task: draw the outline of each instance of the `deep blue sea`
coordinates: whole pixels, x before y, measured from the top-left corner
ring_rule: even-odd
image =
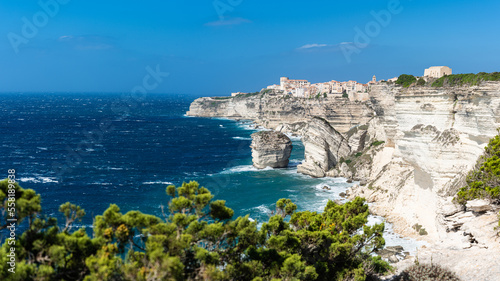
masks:
[[[118,204],[122,211],[136,210],[161,216],[161,205],[167,205],[168,197],[165,193],[166,186],[170,184],[180,185],[185,181],[195,180],[213,192],[217,199],[226,200],[228,206],[234,209],[236,216],[247,215],[260,222],[267,220],[276,201],[281,198],[291,198],[303,210],[321,211],[329,199],[339,199],[338,195],[348,184],[342,179],[315,179],[296,173],[296,167],[303,159],[304,148],[299,139],[293,138],[293,149],[290,167],[286,169],[270,169],[258,170],[252,167],[250,142],[250,135],[256,131],[249,121],[187,117],[185,114],[194,98],[176,95],[148,95],[144,101],[129,109],[127,114],[116,114],[111,105],[122,97],[117,94],[2,94],[0,106],[1,133],[0,138],[0,171],[6,178],[8,169],[15,169],[18,181],[23,188],[32,188],[42,195],[43,214],[58,216],[58,207],[67,201],[81,206],[88,214],[82,224],[88,226],[92,224],[92,216],[101,214],[112,203]],[[333,189],[327,192],[321,188],[326,185]]]
[[[236,217],[248,214],[260,224],[268,219],[275,208],[275,202],[281,198],[291,198],[300,210],[322,211],[329,199],[340,199],[339,194],[349,186],[345,179],[337,178],[314,179],[297,173],[297,166],[304,158],[304,148],[299,138],[292,137],[293,149],[289,168],[256,170],[252,165],[251,152],[251,134],[257,131],[251,121],[189,117],[185,115],[194,96],[149,94],[141,103],[127,103],[133,106],[124,108],[119,106],[124,97],[120,94],[0,94],[0,178],[6,178],[10,169],[15,169],[18,182],[24,188],[31,188],[42,195],[42,214],[61,218],[57,208],[67,201],[86,209],[87,216],[75,226],[92,227],[92,217],[101,214],[112,204],[117,204],[123,213],[133,209],[162,217],[161,206],[167,206],[169,198],[164,191],[169,184],[178,185],[193,180],[210,189],[217,199],[226,200],[228,206],[234,209]],[[386,245],[401,245],[412,254],[421,242],[401,237],[393,233],[391,224],[386,224]],[[383,218],[370,216],[370,223],[382,222]],[[326,185],[332,190],[322,190]],[[3,236],[0,232],[0,242]]]

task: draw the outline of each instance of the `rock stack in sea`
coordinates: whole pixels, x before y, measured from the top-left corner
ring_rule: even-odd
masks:
[[[261,131],[251,135],[252,139],[252,145],[251,143],[253,164],[257,169],[263,169],[267,167],[276,168],[284,168],[288,166],[289,160],[293,146],[291,141],[285,134],[274,131]]]

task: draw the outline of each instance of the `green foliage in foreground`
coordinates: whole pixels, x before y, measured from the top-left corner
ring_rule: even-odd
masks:
[[[483,81],[500,81],[500,72],[496,72],[490,73],[481,72],[477,74],[457,74],[444,76],[440,78],[433,82],[432,87],[454,86],[471,85],[469,86],[477,85]]]
[[[403,75],[400,75],[395,83],[397,84],[404,85],[402,86],[406,88],[408,87],[414,83],[418,81],[417,80],[413,75],[401,74]]]
[[[15,245],[9,245],[7,239],[0,249],[0,280],[231,280],[362,280],[368,280],[376,275],[387,272],[390,266],[372,253],[384,246],[383,232],[384,224],[367,226],[368,207],[362,197],[341,206],[329,200],[323,213],[309,212],[296,212],[297,206],[288,199],[279,199],[273,216],[258,229],[257,222],[251,221],[248,216],[232,219],[234,212],[225,205],[225,201],[215,200],[209,191],[194,181],[178,187],[168,185],[166,192],[171,198],[168,205],[168,213],[163,212],[163,218],[132,211],[123,214],[118,206],[113,204],[101,215],[95,217],[92,238],[81,228],[71,233],[72,224],[86,214],[80,207],[67,203],[63,204],[60,210],[66,218],[64,229],[59,227],[55,218],[41,217],[40,196],[33,191],[16,186],[18,219],[25,222],[27,229],[16,241]],[[15,246],[17,262],[14,275],[8,271],[7,254]],[[7,181],[0,181],[0,208],[5,212]]]
[[[479,158],[474,169],[470,171],[466,179],[466,186],[460,189],[454,200],[461,204],[465,204],[469,200],[487,198],[485,199],[500,200],[500,134],[491,139],[485,150],[484,154]]]

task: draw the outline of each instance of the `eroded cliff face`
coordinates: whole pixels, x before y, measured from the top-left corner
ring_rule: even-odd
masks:
[[[273,92],[265,93],[251,94],[233,97],[223,98],[201,98],[194,101],[191,105],[187,115],[191,116],[210,117],[221,117],[252,120],[266,128],[275,129],[279,126],[295,123],[308,122],[313,116],[319,116],[325,119],[339,132],[346,132],[353,126],[368,122],[374,115],[374,111],[369,107],[367,103],[357,102],[352,102],[343,98],[319,98],[307,99],[278,95]]]
[[[324,119],[318,117],[314,117],[303,130],[303,141],[305,148],[304,162],[297,167],[297,172],[316,177],[325,177],[326,173],[338,165],[340,159],[346,157],[351,153],[351,149],[346,138],[338,132]]]
[[[405,88],[382,83],[372,87],[369,102],[352,102],[339,98],[303,99],[262,93],[225,99],[209,98],[197,99],[191,106],[188,115],[199,116],[250,119],[268,128],[302,135],[306,150],[305,161],[298,171],[314,176],[342,176],[359,180],[365,185],[360,189],[368,199],[377,203],[374,208],[380,207],[377,213],[395,219],[402,232],[415,233],[411,226],[418,223],[426,228],[430,237],[444,237],[443,215],[442,206],[462,186],[465,175],[472,168],[490,138],[494,136],[500,124],[500,82],[484,82],[480,86],[444,88],[420,87]],[[333,131],[317,126],[314,116],[322,117],[333,127]],[[343,163],[337,163],[348,150],[352,159]],[[342,153],[333,155],[331,151],[338,150],[343,144]],[[342,139],[334,132],[340,132],[345,141],[332,141]]]
[[[420,259],[428,261],[440,257],[439,262],[470,280],[488,280],[494,261],[500,259],[500,244],[494,228],[498,221],[497,215],[499,210],[490,210],[482,214],[470,206],[466,209],[454,204],[451,199],[464,184],[465,177],[475,164],[490,139],[495,136],[500,125],[500,82],[484,82],[479,86],[469,86],[445,88],[417,87],[406,88],[381,83],[372,87],[368,102],[358,103],[335,99],[317,100],[291,99],[262,95],[247,99],[223,101],[211,108],[206,106],[214,100],[206,99],[194,101],[190,111],[190,115],[233,117],[251,119],[266,127],[286,132],[293,132],[301,135],[306,149],[305,162],[299,167],[298,171],[314,176],[341,176],[359,180],[361,184],[349,190],[350,197],[363,196],[371,203],[371,212],[386,217],[393,223],[396,232],[428,241],[431,245],[427,251],[421,250]],[[319,123],[313,116],[323,117],[333,126],[333,130]],[[482,272],[471,273],[463,272],[471,263]],[[340,156],[349,159],[340,164]],[[343,152],[334,155],[335,150]]]

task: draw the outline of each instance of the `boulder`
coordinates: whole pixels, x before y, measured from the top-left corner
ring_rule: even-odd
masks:
[[[407,256],[407,252],[404,252],[404,248],[401,246],[387,246],[387,247],[376,252],[377,256],[378,255],[382,258],[389,261],[391,263],[396,263],[400,261],[400,258],[403,259]]]
[[[453,201],[453,197],[447,197],[446,199],[441,202],[440,210],[439,211],[443,216],[448,217],[446,216],[451,216],[459,212],[464,211],[464,207],[462,205],[454,203]]]
[[[474,200],[468,201],[466,205],[466,209],[469,211],[478,212],[484,212],[489,211],[493,209],[489,201],[488,200],[480,199],[476,199]]]
[[[263,169],[267,167],[276,168],[284,168],[288,166],[289,160],[293,146],[291,140],[283,133],[272,131],[261,131],[251,135],[252,139],[252,145],[251,143],[253,164],[257,169]]]

